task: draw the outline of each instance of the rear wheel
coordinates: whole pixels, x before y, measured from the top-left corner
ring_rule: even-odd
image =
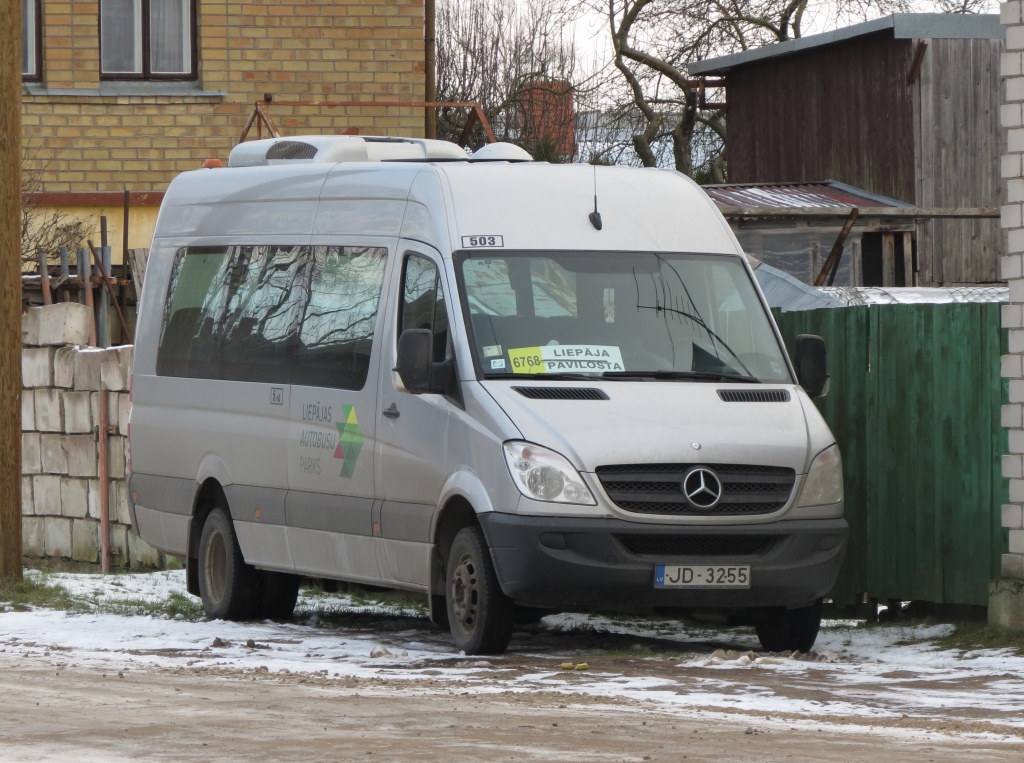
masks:
[[[467,527],[458,532],[454,540],[448,557],[447,574],[447,610],[450,627],[456,647],[469,655],[486,654],[499,654],[505,651],[511,638],[514,621],[514,606],[500,589],[485,538],[479,527]]]
[[[259,573],[244,561],[227,507],[217,507],[209,514],[203,527],[200,543],[198,563],[200,594],[206,616],[216,619],[237,620],[250,619],[256,615],[261,604]]]
[[[759,640],[764,649],[771,652],[793,651],[808,652],[812,649],[819,631],[823,601],[819,598],[815,603],[807,607],[795,609],[772,608],[764,612],[758,619],[755,626]]]
[[[264,572],[263,577],[263,588],[262,617],[277,621],[287,621],[292,617],[297,600],[299,590],[302,580],[300,576],[286,573],[274,572]]]

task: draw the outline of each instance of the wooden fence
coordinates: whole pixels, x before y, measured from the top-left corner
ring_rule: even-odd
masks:
[[[1007,484],[1001,475],[1001,455],[1006,452],[1006,433],[999,420],[1006,387],[1000,376],[1000,354],[1006,350],[998,303],[865,306],[775,314],[789,351],[799,333],[819,334],[826,340],[832,391],[818,405],[842,448],[847,518],[851,527],[850,550],[832,596],[838,605],[857,603],[863,594],[882,600],[896,599],[948,604],[988,605],[988,582],[999,576],[1000,555],[1007,550],[1007,536],[1001,525],[1000,506],[1007,501]]]

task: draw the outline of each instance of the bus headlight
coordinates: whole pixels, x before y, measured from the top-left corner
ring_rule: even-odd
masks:
[[[528,442],[510,441],[503,444],[506,461],[513,480],[519,490],[525,497],[539,501],[586,505],[596,505],[596,501],[579,473],[565,457],[549,449]]]
[[[834,444],[818,454],[812,462],[802,489],[798,506],[802,507],[824,505],[837,503],[843,500],[843,485],[842,464],[838,444]]]

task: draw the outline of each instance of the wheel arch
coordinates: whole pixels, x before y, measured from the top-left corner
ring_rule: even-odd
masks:
[[[443,596],[445,592],[445,580],[448,552],[457,533],[466,526],[480,526],[475,508],[468,498],[460,493],[450,496],[437,515],[432,532],[432,548],[430,570],[430,594]]]
[[[226,494],[222,485],[218,480],[212,477],[207,477],[199,486],[193,504],[188,540],[186,566],[186,587],[189,593],[199,596],[198,567],[199,545],[206,520],[212,510],[217,507],[227,505]]]

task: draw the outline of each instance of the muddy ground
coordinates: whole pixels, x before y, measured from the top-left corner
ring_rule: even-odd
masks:
[[[58,638],[36,642],[0,638],[0,761],[260,761],[264,760],[341,761],[917,761],[928,763],[1024,760],[1024,729],[1017,704],[1007,709],[971,701],[1020,675],[930,677],[917,670],[868,671],[857,681],[857,659],[827,654],[815,659],[753,655],[754,665],[723,642],[687,643],[685,659],[655,639],[607,634],[554,633],[541,629],[517,635],[509,655],[483,660],[452,656],[417,664],[402,664],[399,650],[405,642],[450,649],[444,636],[415,621],[412,629],[388,636],[382,643],[396,658],[374,676],[270,670],[259,665],[259,650],[274,645],[252,642],[255,663],[218,666],[217,651],[240,646],[225,640],[196,650],[166,649],[155,666],[113,644],[107,661],[80,660],[75,647],[62,647]],[[750,691],[775,698],[770,711],[730,706],[735,698]],[[677,706],[664,692],[684,695],[691,691],[708,700]],[[922,704],[912,699],[933,695],[942,699]]]

